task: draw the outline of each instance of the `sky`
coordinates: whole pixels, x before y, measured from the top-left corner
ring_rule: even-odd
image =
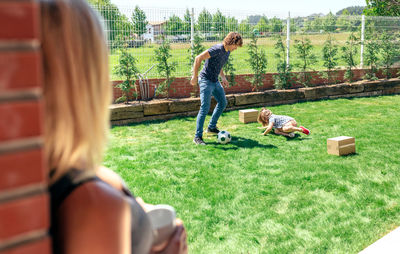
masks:
[[[180,9],[193,8],[198,11],[201,11],[204,7],[211,12],[218,9],[223,12],[228,11],[234,14],[242,12],[248,14],[264,14],[268,17],[276,16],[281,18],[286,17],[290,10],[291,17],[301,16],[305,16],[316,13],[321,13],[326,14],[330,11],[335,14],[338,11],[344,8],[352,6],[366,6],[366,0],[331,0],[327,1],[321,0],[240,0],[242,1],[234,0],[160,0],[112,0],[110,1],[115,4],[120,8],[134,8],[137,4],[141,9],[148,8],[157,8]]]

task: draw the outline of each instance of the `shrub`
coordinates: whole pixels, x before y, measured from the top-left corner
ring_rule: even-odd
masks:
[[[395,43],[394,42],[394,36],[390,35],[385,32],[383,32],[380,37],[380,43],[382,58],[382,64],[384,68],[384,73],[387,79],[391,78],[391,72],[390,67],[394,64],[396,60],[395,59],[398,54],[399,54],[399,50]]]
[[[169,41],[164,38],[163,37],[162,43],[158,48],[154,50],[155,55],[154,58],[157,63],[156,64],[157,72],[162,76],[166,78],[166,80],[159,84],[156,90],[156,95],[167,95],[168,98],[169,96],[169,92],[171,83],[172,83],[175,78],[172,75],[176,68],[177,63],[175,62],[169,62],[169,60],[172,56],[170,52],[171,50]]]
[[[355,56],[357,53],[357,46],[359,43],[357,37],[353,34],[355,33],[351,33],[346,42],[346,45],[341,48],[343,53],[342,58],[345,61],[346,65],[346,70],[344,76],[344,78],[350,82],[354,81],[353,80],[354,75],[352,71],[352,69],[356,67]]]
[[[117,99],[117,102],[123,102],[127,103],[129,99],[129,93],[133,87],[134,89],[133,95],[137,100],[137,89],[135,84],[136,78],[137,73],[139,72],[136,66],[137,61],[136,58],[131,55],[128,51],[127,47],[127,43],[123,43],[123,45],[120,49],[121,54],[119,60],[118,64],[114,68],[114,74],[118,75],[124,79],[122,83],[118,84],[117,87],[122,90],[123,96]]]
[[[324,72],[320,72],[320,74],[327,82],[328,83],[337,83],[337,71],[336,69],[338,65],[338,46],[335,41],[329,33],[327,39],[324,43],[322,50],[323,61],[323,65],[326,69],[326,71]]]
[[[188,49],[189,57],[188,65],[192,68],[194,63],[195,57],[201,53],[205,50],[205,47],[201,44],[203,41],[203,40],[199,35],[197,32],[194,36],[193,47],[191,47]]]
[[[224,64],[223,70],[226,76],[229,83],[229,87],[236,85],[235,74],[236,69],[235,69],[233,64],[234,60],[235,59],[231,56],[229,56],[228,60],[225,65]]]
[[[279,34],[276,38],[276,42],[274,47],[276,51],[274,56],[278,59],[277,68],[277,73],[274,77],[274,84],[275,88],[280,89],[287,89],[292,87],[292,79],[291,66],[288,66],[286,59],[286,49],[283,43],[283,39]]]
[[[300,59],[298,63],[294,65],[300,68],[300,72],[298,75],[298,79],[302,85],[306,87],[310,86],[312,77],[312,75],[308,72],[306,71],[310,70],[310,66],[316,61],[316,56],[312,53],[313,47],[313,46],[310,39],[304,37],[304,35],[303,35],[300,40],[295,40],[295,42],[294,47]]]
[[[248,47],[248,53],[250,57],[248,60],[249,60],[251,68],[254,73],[254,76],[248,80],[252,83],[253,90],[258,91],[259,87],[263,86],[263,79],[266,72],[267,64],[267,60],[265,52],[263,49],[259,49],[257,45],[257,38],[256,36],[253,32],[251,36],[251,41]]]
[[[376,75],[376,74],[378,70],[378,64],[379,58],[378,56],[380,49],[379,43],[374,40],[374,39],[378,35],[374,34],[373,34],[371,38],[367,40],[366,47],[365,58],[365,62],[369,67],[368,71],[364,77],[365,78],[371,80],[376,80],[378,79]]]

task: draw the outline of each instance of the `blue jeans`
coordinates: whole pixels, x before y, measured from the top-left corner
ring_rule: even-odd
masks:
[[[219,118],[226,106],[227,102],[224,90],[219,81],[214,82],[204,79],[199,80],[200,96],[201,104],[199,112],[197,116],[196,128],[196,132],[195,137],[202,137],[204,123],[206,116],[209,111],[211,104],[211,95],[213,95],[217,102],[216,106],[211,117],[208,127],[211,128],[216,128],[217,122]]]

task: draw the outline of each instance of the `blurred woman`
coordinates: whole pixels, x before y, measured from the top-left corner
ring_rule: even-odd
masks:
[[[152,246],[153,240],[151,224],[142,206],[130,194],[119,177],[113,172],[100,166],[109,126],[109,104],[111,100],[111,86],[109,81],[108,58],[108,51],[106,46],[104,30],[97,15],[84,0],[39,0],[41,12],[41,24],[44,73],[44,93],[45,109],[44,114],[45,132],[44,136],[46,161],[50,169],[51,225],[50,233],[53,240],[53,253],[147,253],[151,252],[174,253],[187,253],[186,233],[181,221],[178,220],[175,232],[169,240],[157,246]]]

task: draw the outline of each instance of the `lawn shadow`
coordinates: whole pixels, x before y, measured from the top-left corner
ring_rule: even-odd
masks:
[[[207,145],[212,145],[216,148],[218,148],[224,150],[236,150],[240,148],[256,148],[254,147],[261,148],[270,149],[274,149],[278,148],[274,145],[268,144],[262,144],[257,141],[250,139],[238,136],[234,136],[229,144],[225,145],[220,144],[216,141],[212,142],[207,142]]]
[[[287,141],[300,141],[312,139],[311,137],[307,136],[303,136],[297,133],[295,133],[295,136],[293,138],[284,136],[285,137]],[[279,136],[281,135],[274,134],[274,135]]]
[[[342,155],[339,157],[350,157],[359,156],[360,154],[356,152],[357,153],[345,154],[347,155]]]

